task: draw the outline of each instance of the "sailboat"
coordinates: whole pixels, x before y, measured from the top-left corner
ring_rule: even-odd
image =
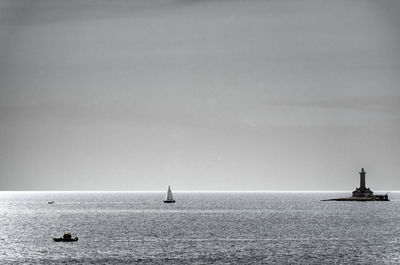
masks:
[[[166,197],[164,201],[162,202],[167,203],[175,203],[175,199],[174,201],[170,187],[169,185],[168,188],[168,189]]]

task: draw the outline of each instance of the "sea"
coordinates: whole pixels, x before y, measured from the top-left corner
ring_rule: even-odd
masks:
[[[400,192],[389,192],[390,202],[354,202],[320,201],[324,199],[349,196],[349,192],[174,192],[175,204],[163,204],[165,192],[0,192],[0,264],[278,264],[400,264]],[[65,231],[80,239],[76,242],[53,242],[52,237],[61,237]],[[54,200],[54,204],[47,203]]]

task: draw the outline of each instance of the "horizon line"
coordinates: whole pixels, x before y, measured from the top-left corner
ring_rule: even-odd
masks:
[[[334,192],[352,192],[348,190],[174,190],[173,193],[311,193]],[[58,192],[63,193],[165,193],[165,190],[0,190],[0,193],[16,193],[20,192],[43,193],[45,192],[54,193]],[[394,192],[400,192],[400,190],[377,190],[374,192],[387,192],[385,193]]]

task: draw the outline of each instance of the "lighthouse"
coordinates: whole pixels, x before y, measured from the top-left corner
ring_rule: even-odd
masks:
[[[352,192],[352,197],[339,198],[335,199],[331,199],[323,200],[324,201],[389,201],[388,194],[382,195],[374,195],[372,191],[368,188],[366,187],[365,182],[366,171],[362,167],[360,173],[359,171],[360,177],[360,187],[356,188],[357,189]]]
[[[365,186],[365,178],[366,172],[364,171],[364,167],[363,169],[362,167],[361,172],[359,172],[360,176],[360,189],[361,191],[365,191],[366,187]]]
[[[353,191],[353,197],[372,197],[374,196],[372,191],[368,188],[366,188],[365,183],[365,177],[366,173],[364,169],[363,167],[359,173],[360,175],[360,187]]]

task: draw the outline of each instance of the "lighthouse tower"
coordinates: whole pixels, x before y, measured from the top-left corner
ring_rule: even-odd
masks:
[[[363,167],[361,170],[361,172],[359,172],[360,176],[360,187],[353,191],[353,197],[371,197],[373,196],[373,192],[368,188],[366,188],[365,183],[365,177],[366,173]]]
[[[363,169],[362,167],[361,172],[359,172],[360,176],[360,189],[361,191],[365,191],[366,187],[365,186],[365,178],[366,172],[364,171],[364,167]]]

